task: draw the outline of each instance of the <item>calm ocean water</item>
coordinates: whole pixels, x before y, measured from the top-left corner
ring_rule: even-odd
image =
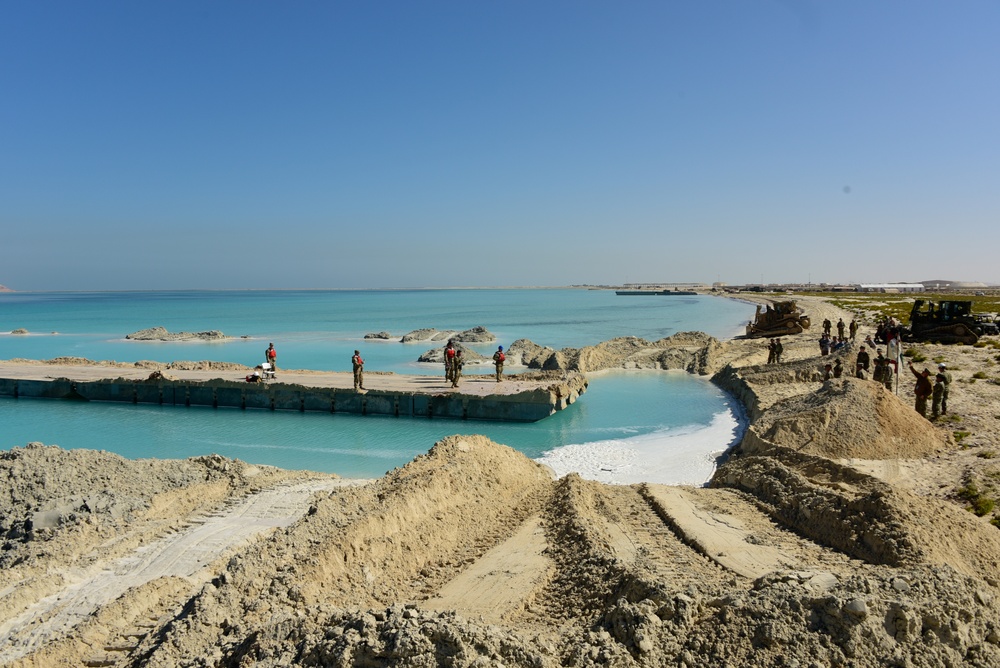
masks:
[[[72,356],[123,361],[217,360],[253,364],[260,362],[268,342],[274,341],[280,368],[349,370],[352,350],[361,348],[368,369],[412,373],[440,373],[440,367],[414,361],[432,345],[363,340],[365,333],[385,330],[397,337],[420,327],[463,330],[482,324],[505,346],[522,337],[555,348],[589,345],[618,336],[634,335],[653,340],[681,331],[700,330],[723,338],[738,333],[753,311],[745,304],[714,297],[617,297],[613,291],[561,289],[502,290],[460,290],[340,291],[220,291],[0,294],[0,359]],[[578,470],[585,477],[613,482],[651,481],[701,483],[712,473],[715,458],[734,441],[741,428],[738,404],[705,380],[674,372],[610,372],[594,376],[586,396],[567,410],[532,425],[357,416],[0,399],[0,449],[37,441],[64,447],[104,449],[130,457],[179,458],[214,452],[260,464],[334,472],[351,477],[375,477],[405,463],[443,437],[455,433],[481,433],[544,461],[561,473]],[[171,331],[221,330],[228,335],[249,337],[224,343],[142,343],[123,340],[126,334],[159,324]],[[29,330],[28,336],[6,334],[17,327]],[[495,343],[480,346],[485,354],[495,349]]]

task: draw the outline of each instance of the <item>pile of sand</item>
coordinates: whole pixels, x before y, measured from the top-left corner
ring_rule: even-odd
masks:
[[[948,443],[946,434],[936,429],[925,419],[878,383],[850,378],[841,378],[825,382],[816,390],[775,403],[753,427],[755,432],[769,442],[803,452],[830,458],[857,458],[870,459],[926,457],[942,450]]]
[[[0,478],[4,483],[0,488],[0,538],[7,542],[0,556],[0,566],[25,558],[19,547],[54,535],[58,530],[85,523],[106,525],[125,524],[150,508],[153,498],[170,490],[219,481],[230,482],[254,477],[262,470],[258,467],[216,456],[199,457],[181,461],[145,460],[140,463],[104,451],[68,450],[31,442],[25,447],[0,452]]]
[[[913,504],[883,483],[831,461],[777,447],[770,456],[735,456],[716,478],[717,490],[686,490],[706,528],[718,519],[750,549],[770,546],[796,567],[778,567],[757,578],[727,571],[723,555],[704,551],[697,529],[677,533],[677,509],[667,500],[652,507],[641,488],[603,485],[573,475],[554,481],[548,470],[515,451],[478,436],[454,436],[437,443],[428,454],[366,486],[334,489],[317,494],[302,519],[206,568],[202,579],[160,578],[133,589],[82,621],[71,634],[51,637],[34,652],[8,665],[233,666],[471,666],[814,665],[884,666],[887,659],[904,666],[1000,665],[1000,603],[995,579],[1000,542],[973,538],[978,521],[962,511],[930,502]],[[219,458],[170,464],[119,461],[102,453],[76,454],[35,446],[16,452],[16,461],[37,455],[39,471],[80,458],[109,466],[66,466],[59,481],[68,491],[121,484],[127,494],[138,494],[143,480],[172,490],[145,496],[152,510],[183,491],[205,491],[199,475],[213,477],[244,465]],[[946,529],[967,552],[955,570],[956,549],[928,549],[922,542]],[[47,496],[36,481],[14,506],[23,509]],[[75,558],[51,541],[51,562]],[[5,619],[18,608],[9,599]],[[30,603],[26,590],[18,605]]]

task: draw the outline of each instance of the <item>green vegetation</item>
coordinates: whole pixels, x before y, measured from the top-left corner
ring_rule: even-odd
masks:
[[[963,440],[972,434],[968,431],[953,431],[953,435],[956,441],[956,443],[961,444],[962,440]]]
[[[956,490],[958,497],[968,503],[970,511],[980,517],[982,517],[992,513],[995,506],[995,500],[982,493],[974,482],[970,481],[964,486]]]
[[[1000,295],[977,296],[966,294],[918,293],[898,294],[826,292],[815,291],[800,293],[825,297],[838,307],[857,313],[864,313],[871,317],[873,321],[893,316],[902,323],[907,325],[914,300],[918,299],[935,302],[946,300],[972,301],[972,313],[993,313],[1000,312]]]
[[[996,453],[991,450],[984,450],[977,454],[977,457],[985,459],[992,459],[996,457]]]
[[[987,378],[987,374],[982,371],[978,371],[974,373],[972,377],[976,379],[985,379]]]
[[[927,357],[920,349],[915,347],[912,347],[903,352],[903,357],[909,357],[912,362],[918,363],[926,361]]]

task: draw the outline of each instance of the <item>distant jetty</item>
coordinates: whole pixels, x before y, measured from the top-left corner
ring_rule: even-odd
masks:
[[[663,289],[665,290],[616,290],[616,294],[622,296],[636,296],[643,295],[666,296],[698,295],[697,291],[675,289],[671,290]]]

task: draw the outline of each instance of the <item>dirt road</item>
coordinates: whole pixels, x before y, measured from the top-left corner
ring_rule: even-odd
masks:
[[[22,657],[44,644],[59,641],[83,620],[127,591],[159,578],[178,577],[187,579],[194,586],[210,580],[215,572],[207,567],[232,550],[241,547],[257,536],[275,528],[287,526],[305,513],[314,494],[344,486],[362,484],[366,481],[342,479],[326,479],[273,487],[233,502],[209,515],[190,517],[188,528],[141,547],[125,557],[110,563],[91,564],[85,571],[70,572],[61,590],[38,601],[19,615],[0,626],[0,663]]]

